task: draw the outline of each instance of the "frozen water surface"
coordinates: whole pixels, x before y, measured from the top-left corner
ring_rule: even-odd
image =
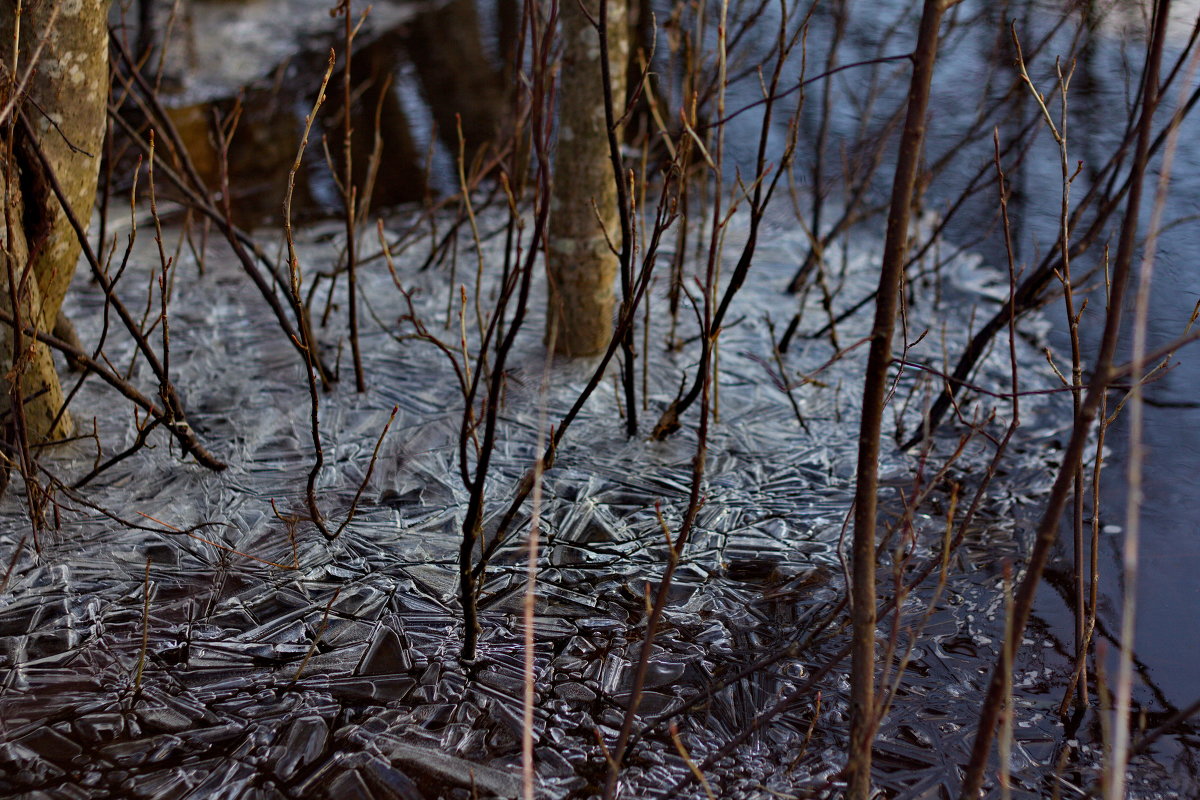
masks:
[[[6,795],[70,797],[512,797],[518,794],[525,524],[490,569],[481,604],[483,635],[478,671],[469,677],[456,659],[462,636],[455,565],[466,498],[456,463],[461,402],[447,361],[398,320],[407,310],[379,258],[361,268],[367,393],[354,394],[344,356],[341,384],[320,398],[326,466],[317,479],[318,504],[334,526],[344,518],[393,405],[397,411],[354,521],[331,543],[305,521],[304,488],[312,454],[303,366],[231,259],[214,244],[200,273],[185,248],[173,275],[171,370],[195,428],[230,469],[214,474],[179,458],[163,435],[80,491],[94,508],[62,495],[57,528],[31,541],[20,494],[8,492],[0,525],[0,552],[13,563],[0,606],[0,785]],[[711,695],[711,688],[755,658],[797,644],[843,595],[838,543],[852,492],[863,347],[793,391],[808,429],[801,428],[776,373],[766,315],[785,323],[795,303],[780,293],[807,246],[800,233],[780,223],[763,235],[754,269],[720,340],[720,417],[710,436],[705,498],[650,660],[642,716],[647,720],[702,699],[674,719],[697,764],[803,681],[845,642],[838,632]],[[666,563],[656,504],[674,529],[687,501],[695,442],[692,420],[665,443],[624,437],[611,385],[594,395],[545,479],[536,626],[534,734],[541,791],[548,797],[588,796],[605,773],[597,733],[611,743],[621,722],[644,627],[644,589],[657,583]],[[1037,442],[1056,433],[1047,415],[1026,431],[942,602],[929,619],[877,748],[880,769],[896,775],[894,796],[933,797],[955,783],[1002,621],[994,606],[998,554],[1018,555],[1031,486],[1041,485],[1054,454]],[[829,782],[841,766],[846,713],[844,681],[837,670],[823,680],[818,723],[809,694],[709,771],[725,797],[763,797]],[[541,419],[556,420],[585,382],[590,364],[555,362],[543,404],[541,318],[534,313],[512,359],[487,510],[501,512],[535,453]],[[932,319],[944,319],[909,356],[929,363],[961,341],[974,305],[991,301],[997,281],[973,269],[911,286],[910,340]],[[1012,767],[1024,797],[1037,796],[1064,745],[1043,683],[1018,696],[1019,725]],[[662,726],[647,733],[625,768],[628,796],[657,797],[689,773]],[[89,380],[74,403],[81,428],[95,426],[105,457],[133,443],[130,408],[97,380]],[[666,301],[655,293],[647,428],[696,358],[691,348],[665,353]],[[400,277],[432,331],[442,332],[448,278],[444,271],[417,272],[425,254],[416,246],[399,260]],[[843,308],[871,292],[880,242],[864,237],[831,254]],[[885,508],[892,515],[923,465],[893,448],[884,454]],[[306,230],[299,245],[308,280],[337,261],[336,226]],[[103,325],[102,297],[82,279],[69,303],[85,343],[96,343]],[[821,367],[834,352],[828,339],[801,336],[786,355],[787,381]],[[63,446],[47,462],[68,483],[96,463],[95,439]],[[144,235],[122,287],[130,303],[143,292],[156,251]],[[329,361],[337,360],[345,306],[340,285],[329,326],[319,331]],[[910,428],[924,399],[906,372],[893,405]],[[985,441],[970,446],[952,476],[969,483],[992,453]],[[941,540],[942,520],[918,515],[913,530],[922,558]],[[1000,346],[974,380],[1004,389],[1009,364]],[[843,347],[864,335],[870,320],[858,313],[837,326]],[[809,299],[801,329],[811,334],[827,321],[816,298]],[[105,347],[114,364],[128,364],[132,350],[114,331]],[[1096,758],[1083,755],[1062,780],[1088,783]],[[1024,361],[1039,359],[1036,324],[1017,340]],[[925,608],[915,597],[905,624],[918,624]],[[735,222],[725,249],[736,259],[739,230]],[[1035,421],[1039,402],[1031,397],[1022,412]],[[502,236],[484,242],[492,264]],[[1029,668],[1052,656],[1034,652]],[[681,314],[683,337],[695,326]]]

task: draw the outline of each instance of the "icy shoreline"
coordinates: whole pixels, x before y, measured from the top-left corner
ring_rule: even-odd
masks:
[[[417,767],[424,747],[467,776],[469,763],[488,768],[475,781],[509,797],[519,759],[522,674],[520,542],[500,552],[484,590],[480,674],[468,682],[456,660],[461,634],[455,564],[465,492],[457,476],[458,400],[445,359],[396,321],[407,310],[380,259],[361,271],[367,392],[358,397],[346,380],[320,400],[327,466],[318,480],[318,503],[336,524],[351,503],[392,406],[399,408],[356,517],[338,540],[328,544],[302,519],[311,448],[303,365],[230,261],[214,248],[200,276],[184,248],[173,291],[171,368],[195,428],[231,468],[219,475],[177,460],[163,436],[85,488],[88,499],[156,531],[127,529],[93,510],[63,511],[61,530],[20,549],[0,610],[0,705],[6,790],[158,797],[419,796],[411,791],[469,797],[468,784]],[[720,422],[713,427],[702,510],[658,638],[642,715],[648,717],[679,707],[751,657],[789,646],[841,597],[837,544],[853,490],[858,370],[865,352],[854,352],[795,393],[810,432],[802,429],[774,371],[765,314],[785,321],[797,302],[780,292],[806,245],[800,233],[778,225],[767,234],[721,339]],[[642,590],[665,566],[656,503],[672,525],[686,503],[695,438],[689,427],[663,443],[623,438],[611,388],[594,394],[545,481],[536,663],[538,771],[548,797],[584,792],[603,766],[593,726],[609,737],[619,725],[640,629]],[[921,707],[947,705],[945,719],[898,706],[882,735],[908,775],[949,778],[972,721],[970,696],[978,687],[997,623],[974,619],[995,565],[953,585],[961,610],[938,611],[913,663],[910,692],[926,695]],[[830,676],[815,737],[808,740],[811,704],[785,713],[716,775],[729,792],[746,797],[831,778],[841,766],[842,679]],[[812,651],[759,672],[678,719],[684,742],[697,762],[737,733],[764,707],[798,686],[838,641],[836,636]],[[534,456],[544,360],[540,316],[530,319],[512,360],[489,512],[501,510]],[[1023,501],[1048,461],[1035,449],[1011,463],[1012,484],[996,490],[987,546],[1017,554]],[[934,330],[910,358],[931,360],[970,326],[970,307],[993,294],[1000,277],[983,283],[973,262],[943,283],[937,316],[957,309],[962,330]],[[637,796],[653,796],[689,773],[662,730],[649,736],[624,774]],[[93,379],[76,400],[81,422],[93,413],[107,454],[131,443],[130,411]],[[445,313],[446,273],[414,271],[424,258],[415,247],[396,263],[420,313],[437,333]],[[861,242],[849,253],[830,252],[831,269],[846,267],[837,296],[846,307],[871,291],[874,242]],[[670,401],[693,351],[670,354],[651,344],[650,405]],[[102,321],[100,294],[80,280],[70,305],[85,343],[95,343]],[[550,422],[575,395],[588,366],[556,363],[546,401]],[[834,351],[827,339],[799,339],[786,357],[791,379],[825,364]],[[309,275],[336,260],[336,240],[319,227],[304,233],[300,256]],[[9,491],[0,528],[0,552],[11,554],[28,530],[17,494]],[[69,480],[93,466],[94,443],[80,442],[51,459],[51,468]],[[921,465],[892,447],[883,469],[892,502]],[[913,339],[934,302],[934,292],[917,284],[910,319]],[[1007,354],[994,354],[975,380],[1005,388]],[[913,523],[922,548],[940,541],[942,521],[921,515]],[[870,322],[861,312],[838,326],[843,346],[862,336]],[[334,360],[344,306],[318,334]],[[658,287],[650,342],[663,341],[667,314]],[[1058,735],[1042,714],[1030,714],[1036,742]],[[144,630],[149,636],[140,696],[132,696]],[[809,297],[803,330],[823,325],[818,298]],[[981,442],[959,467],[964,477],[991,452]],[[114,335],[105,350],[122,365],[132,351]],[[123,279],[131,305],[146,272]],[[1018,337],[1022,360],[1041,359],[1036,347]],[[133,263],[154,264],[147,238]],[[1026,765],[1034,782],[1043,768],[1032,755]]]

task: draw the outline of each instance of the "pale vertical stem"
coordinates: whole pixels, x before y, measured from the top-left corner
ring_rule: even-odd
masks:
[[[1071,387],[1074,419],[1078,419],[1082,405],[1083,371],[1078,315],[1075,306],[1070,261],[1070,189],[1073,179],[1070,167],[1067,134],[1068,118],[1068,90],[1074,70],[1074,62],[1064,76],[1061,61],[1055,63],[1060,104],[1060,119],[1056,124],[1042,94],[1037,90],[1028,74],[1014,22],[1010,32],[1016,50],[1019,74],[1039,105],[1044,120],[1058,147],[1061,176],[1061,198],[1059,220],[1059,255],[1062,267],[1058,276],[1063,288],[1064,305],[1071,350]],[[1085,637],[1084,517],[1084,470],[1081,462],[1075,472],[1072,526],[1073,530],[1075,655],[1079,677],[1077,684],[1077,696],[1081,705],[1087,705],[1087,691]]]
[[[524,655],[523,715],[522,738],[522,776],[523,800],[535,800],[534,742],[533,723],[535,700],[535,618],[541,509],[543,492],[542,478],[545,465],[544,458],[539,456],[534,465],[531,495],[531,514],[526,576],[526,585],[523,606],[524,635],[523,639]],[[536,453],[545,452],[547,403],[546,399],[550,383],[554,334],[551,330],[551,341],[547,343],[547,356],[543,373]]]
[[[540,515],[542,496],[542,482],[543,462],[540,457],[534,465],[534,482],[531,497],[531,524],[528,545],[527,576],[523,607],[524,637],[523,641],[524,651],[523,722],[522,733],[522,783],[524,800],[535,800],[534,743],[533,721],[535,702],[535,618]],[[543,436],[539,433],[538,452],[543,449]]]
[[[1010,767],[1013,739],[1015,710],[1013,705],[1012,672],[1014,661],[1014,654],[1009,635],[1013,624],[1012,573],[1010,564],[1005,563],[1003,573],[1003,587],[1005,622],[1005,637],[1002,648],[1002,655],[1006,680],[1004,700],[1005,707],[999,744],[1000,766],[1000,783],[1002,800],[1012,800]]]
[[[150,579],[151,558],[147,557],[145,562],[144,591],[142,614],[142,629],[141,644],[134,679],[134,697],[139,694],[144,672],[145,662],[148,649],[149,629]]]

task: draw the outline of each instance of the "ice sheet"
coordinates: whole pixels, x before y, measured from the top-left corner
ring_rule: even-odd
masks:
[[[397,413],[353,524],[329,544],[305,520],[304,485],[312,457],[303,366],[227,253],[213,245],[201,275],[185,247],[175,272],[170,366],[195,428],[230,469],[217,475],[179,458],[165,437],[103,474],[83,492],[91,501],[150,528],[207,526],[190,535],[132,529],[64,497],[60,528],[31,543],[18,492],[4,498],[0,553],[16,560],[0,605],[0,786],[8,793],[48,788],[65,796],[212,797],[468,797],[471,790],[516,796],[521,724],[524,535],[498,555],[484,587],[480,672],[470,681],[456,659],[462,633],[455,562],[466,496],[456,464],[461,405],[448,364],[432,347],[407,338],[402,298],[378,258],[361,268],[367,393],[355,394],[344,352],[338,388],[320,397],[326,467],[318,478],[318,503],[334,525],[344,518],[393,404]],[[838,542],[852,497],[863,347],[793,391],[809,430],[800,427],[775,370],[766,315],[782,330],[798,303],[781,291],[807,249],[799,230],[773,221],[720,340],[720,416],[710,435],[705,499],[651,658],[643,717],[671,711],[755,657],[796,643],[843,592]],[[587,794],[605,766],[595,732],[611,743],[619,727],[643,630],[643,589],[660,578],[666,561],[655,505],[676,530],[688,495],[695,438],[693,409],[679,434],[662,443],[623,436],[611,384],[590,400],[545,480],[536,625],[536,738],[540,787],[547,797]],[[963,762],[977,697],[998,625],[979,609],[994,593],[996,552],[1018,554],[1028,503],[1054,456],[1035,444],[1055,430],[1050,398],[1030,398],[1021,411],[1030,422],[950,591],[951,603],[931,619],[905,688],[881,736],[880,761],[920,796]],[[826,781],[839,769],[846,710],[844,681],[835,675],[824,682],[821,717],[810,740],[811,699],[786,712],[712,772],[727,797],[756,797]],[[512,357],[487,512],[499,513],[532,460],[543,418],[554,422],[585,382],[590,364],[555,362],[544,404],[539,281],[533,313]],[[677,718],[682,739],[697,763],[806,678],[843,640],[836,634],[813,649],[763,669]],[[974,306],[993,301],[995,276],[976,263],[965,280],[910,289],[909,340],[940,319],[908,357],[936,363],[964,340]],[[696,347],[665,351],[666,303],[662,281],[653,293],[647,430],[696,358]],[[665,731],[649,734],[624,771],[630,796],[653,797],[689,773]],[[880,241],[860,233],[828,253],[842,309],[872,291]],[[133,442],[132,412],[94,379],[75,402],[81,424],[95,424],[105,455]],[[396,265],[429,329],[456,341],[442,326],[448,292],[446,270],[417,271],[425,256],[417,245]],[[827,338],[805,338],[827,321],[814,295],[786,361],[787,382],[821,367],[835,351]],[[891,514],[922,464],[885,441],[883,507]],[[304,230],[299,250],[308,281],[337,261],[337,225]],[[81,279],[69,304],[85,343],[96,342],[103,322],[99,292]],[[94,440],[62,447],[47,464],[68,481],[93,467]],[[1025,700],[1021,749],[1057,742],[1044,708]],[[331,363],[345,345],[345,294],[339,284],[329,325],[317,330]],[[156,253],[146,237],[121,288],[130,302],[141,296]],[[1006,348],[999,347],[971,380],[1003,391],[1008,375]],[[926,391],[905,400],[918,373],[905,372],[893,405],[910,431]],[[940,541],[942,520],[919,514],[913,525],[919,555]],[[985,442],[970,448],[953,475],[967,482],[992,453]],[[859,313],[837,326],[843,348],[866,334],[870,319]],[[726,236],[726,270],[731,269],[746,230],[739,219]],[[130,344],[113,332],[105,349],[113,364],[128,364]],[[1036,754],[1014,766],[1035,787],[1046,771]],[[484,237],[489,293],[502,237]],[[1016,340],[1025,364],[1041,364],[1035,336]],[[681,337],[690,336],[696,323],[680,314]],[[483,215],[484,234],[498,230],[499,219]],[[143,614],[149,558],[149,614]],[[144,659],[141,692],[132,686]]]

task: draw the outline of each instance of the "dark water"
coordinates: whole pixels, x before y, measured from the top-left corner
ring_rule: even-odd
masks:
[[[240,112],[240,122],[229,139],[227,158],[236,215],[247,224],[278,224],[286,179],[299,147],[305,116],[311,112],[331,48],[344,51],[343,17],[334,21],[324,0],[299,0],[295,2],[195,3],[173,18],[168,5],[155,5],[153,37],[143,42],[132,14],[116,26],[132,47],[139,43],[151,49],[150,65],[161,64],[162,97],[207,183],[219,186],[221,153],[214,136],[214,126]],[[369,10],[355,40],[351,85],[355,184],[366,185],[369,172],[374,174],[371,208],[387,208],[455,190],[460,135],[469,173],[471,159],[501,132],[509,102],[502,57],[515,6],[510,1],[479,11],[471,1],[433,4],[394,3],[354,6],[355,23]],[[327,216],[342,203],[320,140],[326,136],[335,169],[342,171],[343,77],[340,59],[312,136],[293,202],[299,216]],[[116,183],[128,184],[132,163],[117,159]],[[374,152],[385,156],[372,167]]]
[[[1200,553],[1195,541],[1200,510],[1200,411],[1200,367],[1193,349],[1176,353],[1170,372],[1146,388],[1144,486],[1140,516],[1140,573],[1137,595],[1135,705],[1152,717],[1192,704],[1200,695]],[[1139,15],[1128,9],[1099,24],[1081,49],[1072,88],[1069,133],[1073,163],[1081,159],[1084,167],[1072,193],[1078,198],[1089,187],[1088,176],[1115,148],[1130,106],[1142,26]],[[1181,336],[1200,296],[1200,281],[1195,270],[1200,243],[1194,218],[1200,196],[1200,119],[1186,119],[1179,140],[1164,218],[1169,226],[1160,239],[1154,267],[1149,340],[1151,348]],[[1126,413],[1110,429],[1106,442],[1111,451],[1102,483],[1098,641],[1109,649],[1108,674],[1115,675],[1124,584],[1122,560],[1127,494],[1126,477],[1130,447]],[[1056,237],[1060,179],[1050,138],[1043,131],[1037,151],[1012,178],[1020,195],[1013,207],[1020,263],[1035,264]],[[1072,641],[1070,524],[1065,522],[1049,589],[1040,593],[1037,613],[1056,638],[1067,645]],[[1103,295],[1093,290],[1082,323],[1085,365],[1097,350],[1103,323]],[[1067,54],[1066,30],[1030,69],[1046,92],[1050,87],[1054,56]],[[1177,9],[1168,61],[1173,64],[1196,19],[1194,8]],[[1188,726],[1174,745],[1181,766],[1195,777],[1198,765],[1186,749],[1194,745],[1194,728]],[[1048,316],[1058,321],[1052,339],[1061,354],[1069,351],[1061,300],[1049,305]],[[970,215],[952,228],[951,238],[968,240],[985,215]],[[1158,181],[1161,158],[1153,164],[1143,202],[1143,224],[1148,223],[1154,181]],[[978,248],[998,264],[1005,258],[1001,243],[993,235]],[[1095,247],[1072,268],[1095,268],[1103,254]],[[1029,32],[1049,24],[1035,11],[1029,15]],[[951,88],[942,99],[942,108],[954,107],[958,94]],[[1176,84],[1165,98],[1173,108],[1182,96]],[[1126,308],[1125,331],[1132,325],[1132,306]],[[1110,393],[1110,409],[1123,395]],[[1129,334],[1120,353],[1127,359]],[[1194,83],[1181,88],[1191,93]]]
[[[951,218],[944,229],[948,252],[959,246],[983,255],[986,262],[1001,269],[1008,262],[999,225],[995,185],[962,202],[960,193],[992,162],[994,128],[1003,147],[1018,139],[1036,109],[1025,88],[1015,90],[1023,99],[1012,101],[1016,67],[1008,25],[1014,25],[1024,48],[1030,74],[1043,95],[1054,93],[1056,57],[1067,72],[1074,60],[1067,127],[1071,167],[1081,167],[1071,189],[1075,203],[1091,188],[1094,176],[1117,149],[1133,110],[1148,21],[1141,5],[1122,4],[1064,15],[1058,3],[960,4],[948,17],[930,104],[926,163],[932,174],[923,208]],[[1200,697],[1200,551],[1195,542],[1200,505],[1200,362],[1186,349],[1176,354],[1169,372],[1146,388],[1145,481],[1141,514],[1141,576],[1138,590],[1135,701],[1154,714],[1185,707]],[[833,77],[828,118],[822,108],[821,83],[811,88],[805,113],[807,145],[797,155],[812,182],[835,198],[823,218],[837,219],[837,189],[873,137],[898,128],[894,112],[907,92],[907,63],[894,67],[850,69]],[[1148,346],[1152,349],[1183,334],[1200,294],[1200,236],[1195,218],[1200,202],[1200,119],[1186,117],[1178,142],[1155,267]],[[1012,190],[1010,208],[1018,269],[1032,269],[1055,243],[1062,183],[1056,145],[1043,125],[1022,159],[1006,152],[1004,165]],[[825,61],[837,28],[839,3],[817,12],[809,38],[809,75],[831,66],[905,53],[911,46],[917,10],[897,4],[846,3],[845,32],[834,63]],[[1125,514],[1128,432],[1124,415],[1110,428],[1101,506],[1099,638],[1115,653],[1123,591],[1121,552]],[[1072,643],[1070,524],[1063,524],[1064,538],[1035,611],[1042,627],[1068,653]],[[1104,321],[1102,279],[1093,274],[1088,290],[1076,295],[1090,300],[1081,322],[1084,368],[1097,350]],[[1177,4],[1173,10],[1165,69],[1176,65],[1197,18],[1194,4]],[[1101,266],[1105,241],[1116,247],[1116,217],[1100,241],[1072,265],[1076,276]],[[1059,354],[1070,353],[1061,299],[1054,299],[1045,312],[1055,325],[1049,336]],[[1152,164],[1142,204],[1143,225],[1148,224],[1162,154]],[[892,168],[886,157],[868,195],[885,202]],[[1171,110],[1194,91],[1194,84],[1179,80],[1163,97]],[[1057,381],[1046,371],[1026,388],[1051,388]],[[823,162],[815,145],[822,136],[828,137]],[[1056,96],[1049,104],[1057,123],[1061,111]],[[1132,323],[1132,307],[1126,310],[1125,331]],[[1118,359],[1127,358],[1128,335]],[[1188,769],[1194,774],[1198,766],[1187,756]],[[1109,408],[1123,396],[1113,392]]]
[[[1135,699],[1149,709],[1184,707],[1200,697],[1200,547],[1195,546],[1196,521],[1200,512],[1200,411],[1200,364],[1193,349],[1176,353],[1170,372],[1146,388],[1145,481],[1141,512],[1141,569],[1135,649],[1140,667]],[[1071,190],[1077,199],[1090,187],[1088,176],[1114,152],[1131,104],[1144,22],[1132,8],[1114,12],[1083,37],[1070,96],[1069,138],[1072,164],[1082,160],[1082,172]],[[1187,118],[1179,138],[1164,219],[1168,227],[1159,240],[1151,299],[1149,345],[1152,349],[1183,334],[1200,294],[1200,282],[1195,269],[1200,240],[1194,218],[1200,196],[1200,119]],[[1121,556],[1126,503],[1129,436],[1125,414],[1111,427],[1106,443],[1111,450],[1103,480],[1100,553],[1102,638],[1114,651],[1123,591]],[[1019,194],[1012,206],[1020,264],[1035,264],[1055,239],[1061,178],[1050,138],[1044,131],[1032,156],[1010,177]],[[1067,57],[1074,26],[1069,25],[1029,67],[1043,92],[1050,91],[1054,56]],[[1103,323],[1103,297],[1093,290],[1081,324],[1085,365],[1097,350]],[[1039,612],[1065,642],[1071,639],[1065,592],[1044,593]],[[1194,8],[1176,8],[1167,60],[1173,65],[1196,19]],[[983,201],[983,213],[967,216],[951,229],[951,239],[969,240],[982,223],[995,191]],[[1060,353],[1069,352],[1060,299],[1049,305],[1047,314],[1058,322],[1052,338]],[[1055,18],[1035,8],[1026,16],[1024,39],[1031,42]],[[1143,202],[1143,224],[1148,223],[1160,158],[1152,166]],[[952,80],[935,100],[945,110],[965,100]],[[996,264],[1004,263],[1002,243],[993,235],[978,246]],[[1101,263],[1103,251],[1096,246],[1074,264],[1073,270],[1090,269]],[[1195,84],[1175,84],[1163,99],[1173,108]],[[1058,556],[1059,581],[1069,572],[1070,548],[1065,539]],[[1132,306],[1125,310],[1125,331],[1132,325]],[[1127,359],[1129,335],[1119,357]],[[1110,408],[1122,396],[1110,394]]]

